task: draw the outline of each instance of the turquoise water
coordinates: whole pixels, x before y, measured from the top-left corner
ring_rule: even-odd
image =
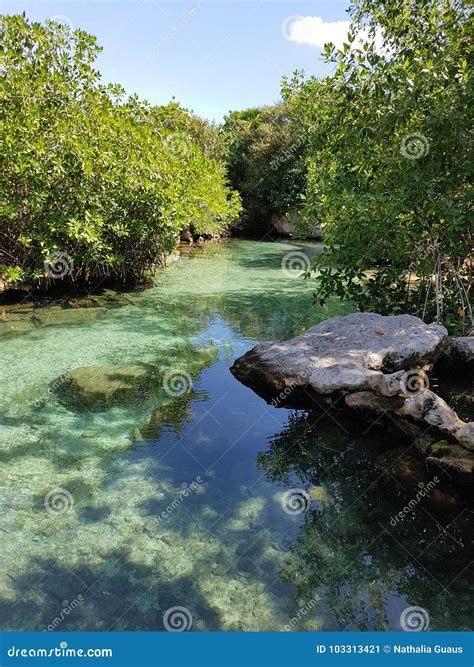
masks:
[[[400,629],[400,613],[408,606],[422,607],[429,615],[431,629],[468,629],[470,621],[468,510],[459,506],[427,507],[420,503],[393,527],[389,520],[405,506],[405,489],[382,474],[377,457],[392,442],[386,434],[337,420],[333,415],[313,415],[271,407],[235,379],[228,370],[234,359],[259,341],[292,337],[322,319],[351,311],[336,301],[324,308],[312,306],[312,285],[281,269],[282,259],[290,252],[314,254],[319,246],[233,240],[203,247],[158,274],[153,288],[120,293],[98,288],[82,299],[0,306],[0,486],[1,512],[0,627],[4,630],[164,630],[169,619],[168,609],[183,607],[181,619],[194,630],[255,630]],[[64,375],[77,368],[104,367],[118,376],[125,366],[150,364],[169,380],[128,400],[97,409],[68,394]],[[303,490],[308,501],[303,512],[289,514],[284,495],[291,489]]]

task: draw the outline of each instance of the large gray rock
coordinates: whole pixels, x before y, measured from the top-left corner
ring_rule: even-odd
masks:
[[[466,424],[446,402],[431,390],[425,370],[430,368],[447,340],[447,330],[437,324],[428,325],[411,315],[385,316],[369,313],[358,313],[344,317],[334,317],[311,328],[303,335],[285,342],[259,344],[236,361],[231,371],[239,379],[275,405],[297,405],[310,408],[323,404],[339,410],[346,409],[366,421],[395,429],[414,444],[414,451],[428,462],[431,469],[437,469],[465,491],[473,485],[474,423]]]
[[[396,412],[399,416],[412,418],[415,422],[423,423],[434,428],[443,434],[450,435],[455,435],[465,424],[449,406],[445,401],[430,390],[425,390],[410,396],[406,397],[403,406]]]
[[[319,394],[330,394],[338,390],[351,391],[373,390],[378,394],[391,396],[399,393],[406,379],[402,373],[391,377],[394,373],[430,363],[436,358],[448,334],[445,328],[436,324],[425,325],[420,319],[410,315],[384,316],[372,313],[358,313],[347,316],[331,318],[309,329],[305,334],[285,342],[259,344],[235,362],[231,370],[242,382],[267,393],[287,387],[313,389]]]
[[[279,215],[281,214],[276,213],[271,216],[271,223],[275,230],[280,234],[284,236],[294,236],[296,231],[301,232],[298,228],[299,218],[297,211],[290,211],[285,214]],[[304,237],[310,239],[322,240],[323,236],[323,232],[320,224],[314,223],[307,228],[305,227]]]

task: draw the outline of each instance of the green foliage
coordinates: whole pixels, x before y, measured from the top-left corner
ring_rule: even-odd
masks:
[[[405,0],[358,0],[349,8],[354,23],[347,43],[339,50],[326,44],[325,60],[332,65],[333,74],[321,80],[311,78],[305,82],[299,74],[283,85],[285,101],[308,133],[309,157],[306,213],[322,222],[328,248],[316,261],[318,286],[316,295],[323,303],[331,294],[350,299],[362,309],[373,309],[383,313],[410,312],[441,321],[454,331],[470,327],[469,291],[472,287],[472,138],[473,116],[472,91],[472,37],[468,6],[459,0]]]
[[[282,214],[298,205],[300,193],[304,190],[305,176],[304,156],[305,152],[305,135],[300,133],[297,126],[287,112],[286,106],[281,103],[277,105],[232,112],[226,117],[223,130],[226,145],[229,176],[232,185],[241,193],[245,210],[244,229],[248,232],[262,231],[269,228],[272,214]]]
[[[177,244],[180,230],[191,226],[200,234],[224,231],[240,213],[239,196],[227,187],[221,140],[216,129],[193,116],[174,103],[162,108],[154,107],[134,96],[128,98],[119,85],[103,85],[93,63],[99,51],[95,38],[80,30],[72,32],[66,27],[53,22],[31,23],[23,16],[2,16],[0,24],[0,254],[1,274],[8,283],[34,281],[48,286],[50,279],[45,273],[44,262],[55,252],[66,253],[70,259],[68,278],[74,280],[94,280],[104,277],[136,278],[161,261]]]

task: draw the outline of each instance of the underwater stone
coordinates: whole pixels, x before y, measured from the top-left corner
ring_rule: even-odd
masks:
[[[160,381],[160,372],[155,366],[147,364],[137,364],[117,367],[101,366],[82,367],[72,370],[65,375],[57,390],[61,400],[67,405],[72,405],[93,410],[99,410],[116,405],[127,404],[144,399],[145,395],[158,385]]]
[[[472,498],[472,494],[474,490],[474,455],[470,452],[459,456],[444,456],[440,458],[430,457],[426,458],[426,463],[428,470],[435,474],[442,475],[446,483],[457,489],[462,490],[467,497]]]
[[[33,314],[33,319],[36,324],[43,327],[67,325],[88,325],[107,313],[107,309],[100,307],[70,308],[53,307],[36,309]]]

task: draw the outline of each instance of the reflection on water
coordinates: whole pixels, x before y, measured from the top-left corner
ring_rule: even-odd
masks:
[[[1,516],[0,627],[17,630],[163,630],[163,615],[170,607],[184,606],[193,618],[192,630],[250,630],[366,628],[399,628],[400,611],[411,604],[428,610],[432,629],[464,629],[468,628],[468,509],[417,506],[394,528],[389,519],[403,507],[405,500],[380,474],[375,455],[389,444],[372,433],[356,436],[352,425],[269,407],[227,371],[233,360],[259,340],[289,338],[320,320],[349,310],[336,302],[324,308],[312,308],[311,286],[280,271],[283,256],[304,246],[239,241],[207,246],[159,274],[155,288],[121,294],[101,289],[80,300],[5,309],[0,324],[1,391],[0,396],[0,472]],[[151,364],[163,373],[180,371],[193,379],[185,393],[165,391],[161,383],[132,402],[120,402],[97,411],[65,399],[65,376],[76,368],[121,369],[138,364]],[[308,499],[306,512],[285,511],[284,494],[291,489],[302,490]]]

